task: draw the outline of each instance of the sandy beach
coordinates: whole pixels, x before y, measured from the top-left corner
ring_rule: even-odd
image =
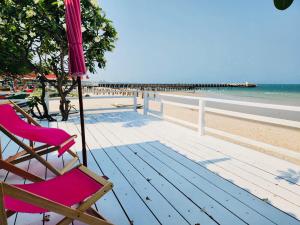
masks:
[[[283,148],[300,153],[300,129],[277,125],[251,120],[232,117],[210,112],[205,112],[205,121],[206,127],[215,129],[264,143],[274,146]],[[84,107],[87,112],[91,113],[98,109],[116,109],[115,104],[121,104],[128,105],[133,104],[132,98],[124,99],[84,99]],[[164,116],[174,117],[194,124],[198,124],[198,110],[179,107],[171,105],[164,105]],[[299,115],[296,113],[276,112],[274,115],[274,112],[265,110],[256,110],[252,109],[250,110],[244,107],[227,106],[227,110],[246,112],[255,115],[260,115],[269,116],[297,121],[300,121]],[[295,163],[300,164],[300,160],[290,156],[289,154],[284,154],[275,152],[267,148],[263,148],[239,142],[239,144],[250,147],[256,150],[264,152]],[[160,111],[160,103],[149,101],[150,110],[155,111]],[[50,103],[51,112],[58,112],[58,101],[53,99]],[[231,140],[230,138],[214,134],[207,132],[207,134],[211,135],[237,143],[237,140]],[[78,99],[72,99],[71,102],[78,110]],[[218,105],[210,105],[210,107],[220,108],[224,108],[224,106]],[[143,100],[140,96],[138,99],[138,104],[143,104]],[[183,94],[187,95],[187,93],[175,93],[178,94]],[[196,94],[189,93],[189,95],[194,95]]]

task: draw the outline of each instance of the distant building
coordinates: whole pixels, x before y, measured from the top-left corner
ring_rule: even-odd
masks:
[[[39,82],[37,78],[38,75],[33,73],[29,74],[23,75],[21,75],[13,77],[0,76],[0,90],[6,90],[17,91],[29,89],[33,89],[39,85]],[[45,77],[50,81],[54,81],[57,79],[55,74],[49,74]],[[70,82],[72,80],[71,75],[69,78]]]

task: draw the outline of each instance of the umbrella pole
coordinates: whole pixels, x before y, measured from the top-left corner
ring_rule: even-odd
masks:
[[[81,77],[78,76],[77,78],[78,86],[79,101],[80,115],[81,130],[82,146],[82,153],[83,165],[86,166],[87,166],[87,155],[86,148],[85,131],[84,118],[83,103],[82,90],[81,81]]]

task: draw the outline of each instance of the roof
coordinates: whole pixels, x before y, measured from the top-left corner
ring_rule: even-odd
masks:
[[[37,76],[37,74],[27,74],[23,76],[22,80],[36,80]],[[56,75],[54,74],[49,74],[45,75],[48,80],[56,80]],[[70,75],[69,78],[70,81],[72,79]]]

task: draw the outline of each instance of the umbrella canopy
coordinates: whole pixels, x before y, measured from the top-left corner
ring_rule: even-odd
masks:
[[[84,57],[82,43],[81,18],[80,0],[65,0],[66,18],[66,23],[68,43],[69,53],[69,70],[70,74],[77,76],[85,75],[86,71],[85,61]]]
[[[66,25],[68,42],[69,58],[69,73],[72,75],[77,76],[78,86],[79,99],[80,115],[81,126],[82,146],[82,152],[83,164],[87,167],[87,159],[85,139],[84,118],[83,107],[82,94],[81,81],[81,77],[86,73],[86,69],[84,56],[82,42],[81,19],[81,15],[80,0],[65,0],[66,18]]]

